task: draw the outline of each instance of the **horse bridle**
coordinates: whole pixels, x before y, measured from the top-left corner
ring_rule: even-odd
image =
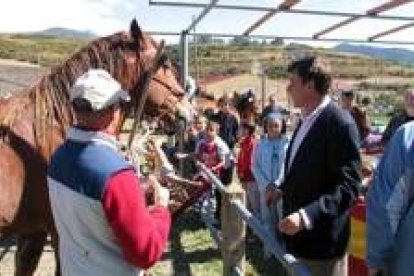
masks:
[[[179,95],[182,93],[164,81],[159,78],[160,77],[154,76],[153,75],[152,80],[153,80],[163,86],[174,95]]]
[[[141,91],[141,99],[134,102],[132,107],[134,115],[134,120],[131,135],[129,140],[128,145],[131,146],[135,133],[138,121],[142,119],[143,110],[148,96],[149,84],[151,81],[155,81],[167,89],[170,93],[164,100],[161,104],[162,107],[165,103],[173,98],[176,105],[177,101],[175,95],[179,95],[182,93],[164,81],[159,78],[155,75],[158,70],[165,64],[165,54],[163,53],[164,45],[163,39],[157,49],[156,56],[152,59],[152,63],[149,68],[145,66],[144,62],[140,58],[139,67],[141,68],[140,73],[139,80],[134,90],[132,91]],[[159,115],[154,117],[157,121],[168,113],[168,109],[159,113]],[[126,115],[125,117],[123,121],[125,121]]]

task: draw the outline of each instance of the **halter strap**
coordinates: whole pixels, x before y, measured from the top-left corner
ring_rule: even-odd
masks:
[[[149,70],[145,70],[142,74],[142,81],[139,82],[138,90],[136,91],[141,91],[140,101],[136,101],[136,105],[134,108],[134,120],[132,128],[128,142],[128,147],[130,148],[132,144],[133,140],[135,136],[136,129],[141,118],[146,100],[148,95],[148,90],[149,84],[155,73],[160,67],[162,65],[160,61],[162,53],[163,52],[165,43],[164,40],[161,40],[151,66]]]

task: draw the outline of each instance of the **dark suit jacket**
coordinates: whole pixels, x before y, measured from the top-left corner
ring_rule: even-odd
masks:
[[[281,187],[283,192],[284,217],[303,208],[311,219],[313,226],[311,230],[306,229],[293,236],[284,236],[288,251],[298,257],[320,260],[343,256],[347,248],[349,237],[349,210],[357,196],[361,179],[361,163],[359,151],[359,140],[358,131],[352,118],[348,113],[343,111],[334,103],[329,103],[320,114],[299,147],[289,170],[285,170],[285,180]],[[285,166],[287,166],[290,156],[292,141],[289,146]]]

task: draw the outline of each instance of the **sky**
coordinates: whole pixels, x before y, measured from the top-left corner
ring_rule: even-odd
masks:
[[[33,1],[25,0],[13,0],[5,2],[0,10],[0,32],[5,33],[38,31],[53,27],[61,27],[82,30],[89,30],[100,35],[107,35],[120,30],[127,30],[131,19],[135,17],[144,31],[156,31],[179,32],[189,26],[192,19],[200,13],[202,9],[190,8],[178,8],[149,5],[149,0],[40,0]],[[253,34],[262,35],[308,36],[344,19],[337,17],[290,14],[277,14],[266,23],[257,29]],[[262,16],[264,12],[217,10],[212,10],[196,28],[196,32],[235,33],[241,33]],[[344,37],[354,39],[362,39],[386,30],[410,22],[404,21],[369,19],[362,19],[328,34],[324,37],[331,38]],[[361,13],[388,0],[303,0],[294,8]],[[219,0],[218,4],[234,5],[232,4],[275,7],[282,0]],[[388,15],[409,16],[414,16],[414,2],[413,1],[400,7],[384,13]],[[389,40],[414,41],[414,27],[383,38]],[[184,2],[209,3],[209,0],[162,0],[166,2]],[[314,42],[310,45],[329,47],[336,43],[328,43]],[[173,43],[178,41],[178,37],[164,37],[168,42]],[[392,45],[388,47],[408,48],[414,50],[414,46]],[[151,0],[158,3],[160,0]]]

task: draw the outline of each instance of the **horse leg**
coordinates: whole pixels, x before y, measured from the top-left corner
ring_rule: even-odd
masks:
[[[17,276],[24,276],[33,275],[37,267],[40,258],[43,251],[43,248],[47,238],[47,233],[45,232],[33,234],[18,236],[17,241],[17,249],[15,257],[15,265],[16,269],[15,274]]]
[[[54,250],[55,259],[56,267],[55,274],[56,276],[60,276],[61,274],[60,262],[59,253],[58,239],[58,235],[56,231],[52,231],[51,234],[51,243]]]

